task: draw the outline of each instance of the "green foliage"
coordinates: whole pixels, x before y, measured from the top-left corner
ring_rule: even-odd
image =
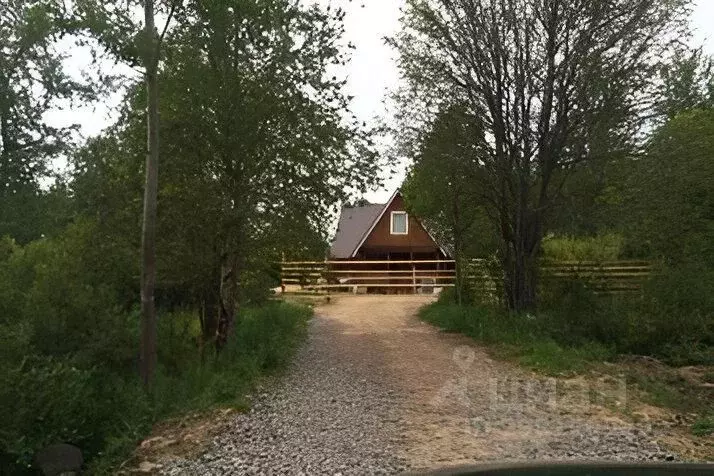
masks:
[[[225,353],[203,360],[199,347],[201,331],[196,312],[191,309],[160,312],[159,325],[160,370],[156,386],[150,396],[144,392],[136,375],[139,316],[129,305],[134,297],[125,300],[126,270],[132,267],[114,247],[103,247],[97,240],[97,225],[91,221],[78,221],[58,237],[42,240],[20,247],[7,238],[0,240],[0,294],[3,313],[0,318],[0,459],[10,473],[18,472],[29,463],[34,452],[50,443],[67,442],[80,446],[96,472],[106,472],[150,430],[151,424],[160,418],[189,410],[201,410],[217,404],[245,405],[244,399],[255,379],[284,365],[304,333],[311,309],[288,304],[270,302],[258,308],[245,308],[240,314],[235,333]]]
[[[670,120],[686,110],[710,108],[714,106],[714,71],[712,58],[704,54],[702,47],[691,51],[678,52],[672,62],[662,67],[661,75],[666,99],[659,105],[660,113],[664,118]]]
[[[218,303],[221,268],[232,269],[240,284],[236,297],[242,305],[263,303],[278,284],[274,263],[284,254],[295,259],[323,258],[333,205],[346,196],[346,190],[363,190],[379,181],[380,162],[372,150],[370,136],[358,122],[343,120],[348,100],[341,81],[328,72],[332,65],[344,63],[346,56],[338,46],[342,28],[342,12],[300,5],[282,0],[276,2],[223,0],[208,3],[184,1],[167,33],[163,47],[165,59],[160,70],[162,171],[160,175],[157,235],[157,304],[173,308],[210,307]],[[139,83],[129,90],[120,121],[102,137],[91,140],[73,156],[74,171],[72,188],[78,212],[96,218],[98,235],[107,237],[104,246],[130,252],[130,269],[136,278],[142,207],[143,162],[146,145],[145,91]]]
[[[540,317],[549,329],[549,334],[558,341],[572,345],[579,345],[591,341],[597,341],[611,346],[622,337],[624,321],[613,310],[610,306],[611,302],[614,298],[598,296],[583,282],[574,280],[553,283],[548,290],[547,286],[542,299]]]
[[[0,400],[2,404],[2,431],[0,443],[3,452],[13,454],[21,461],[29,463],[35,451],[55,442],[72,442],[88,450],[90,454],[97,451],[96,440],[102,430],[100,424],[108,416],[103,402],[98,401],[97,388],[100,379],[94,371],[75,367],[72,362],[30,355],[14,368],[4,369],[1,375]]]
[[[443,109],[418,142],[414,162],[401,189],[409,209],[427,223],[431,232],[457,256],[484,256],[495,248],[492,228],[485,213],[480,187],[483,173],[479,165],[483,152],[478,146],[483,133],[478,121],[461,107],[455,106]]]
[[[307,306],[297,306],[293,304],[272,302],[265,305],[244,310],[240,316],[239,325],[231,342],[220,354],[219,361],[222,365],[228,365],[232,362],[240,361],[244,359],[251,358],[259,370],[263,371],[278,368],[286,364],[292,352],[296,345],[306,333],[306,324],[313,311]]]
[[[559,261],[613,261],[622,257],[624,239],[621,235],[614,233],[605,233],[595,236],[588,237],[560,236],[550,235],[545,237],[542,244],[542,253],[544,258],[548,260]]]
[[[629,246],[640,255],[664,259],[667,263],[676,264],[689,262],[714,264],[714,217],[711,212],[714,206],[714,109],[686,111],[675,117],[657,131],[650,142],[646,157],[633,163],[628,175],[630,225],[626,229]]]
[[[597,295],[584,281],[553,281],[543,286],[539,311],[533,314],[506,313],[495,308],[481,305],[458,306],[449,292],[444,293],[436,304],[424,308],[420,313],[423,319],[449,331],[461,332],[483,342],[512,347],[511,352],[525,364],[548,372],[577,371],[587,367],[587,363],[594,360],[605,360],[616,354],[633,354],[654,356],[674,365],[714,364],[714,302],[710,290],[714,288],[714,273],[702,266],[690,268],[667,268],[659,270],[646,285],[641,295]]]
[[[710,416],[708,417],[703,417],[697,420],[692,426],[692,433],[697,436],[708,436],[714,434],[714,416]]]
[[[543,290],[543,300],[539,316],[547,324],[550,336],[559,342],[569,345],[582,345],[592,341],[599,342],[623,354],[653,355],[675,365],[696,364],[711,364],[714,360],[714,308],[709,290],[713,284],[711,271],[703,269],[676,269],[660,269],[646,284],[641,295],[597,295],[583,281],[555,282]]]
[[[459,306],[452,303],[438,302],[422,309],[419,314],[422,319],[447,331],[463,333],[481,342],[493,345],[499,354],[519,360],[522,364],[549,374],[557,374],[583,371],[595,360],[606,360],[613,356],[612,350],[606,345],[590,341],[577,345],[557,340],[551,333],[551,321],[539,315],[505,313],[486,306]]]
[[[711,292],[714,285],[714,273],[711,268],[703,263],[682,266],[663,268],[646,286],[642,303],[630,303],[630,312],[627,318],[632,321],[631,342],[632,351],[640,353],[653,353],[662,357],[675,364],[714,364],[714,297]]]
[[[45,120],[45,115],[59,105],[75,99],[89,100],[93,98],[93,87],[84,81],[78,81],[65,71],[63,60],[67,57],[56,46],[63,35],[62,18],[65,13],[58,3],[51,0],[7,0],[0,12],[0,235],[10,234],[22,244],[55,230],[52,226],[54,207],[59,196],[40,189],[40,180],[49,176],[48,161],[67,150],[71,142],[71,127],[61,128],[50,126]]]

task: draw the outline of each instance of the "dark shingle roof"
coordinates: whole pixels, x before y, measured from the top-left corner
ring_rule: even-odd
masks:
[[[385,204],[370,204],[362,206],[342,208],[337,230],[330,251],[330,257],[338,259],[350,258],[356,247],[384,208]]]

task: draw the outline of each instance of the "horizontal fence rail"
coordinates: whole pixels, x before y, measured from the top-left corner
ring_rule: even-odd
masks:
[[[297,291],[307,291],[322,292],[332,290],[351,290],[355,292],[373,290],[396,292],[411,291],[415,293],[432,293],[446,287],[453,287],[456,277],[456,260],[385,260],[333,261],[291,261],[281,262],[281,286],[284,292]],[[560,281],[580,281],[598,293],[637,292],[653,271],[652,263],[644,261],[607,261],[603,262],[587,261],[541,261],[540,266],[540,275],[544,284]],[[464,271],[468,283],[476,289],[492,293],[498,291],[501,281],[498,272],[489,267],[486,260],[475,259],[467,262]]]
[[[433,293],[441,288],[454,286],[455,272],[455,260],[348,260],[346,261],[294,261],[281,263],[281,286],[286,291],[295,289],[311,291],[348,290],[355,292],[373,290],[380,290],[390,292],[398,292],[411,291],[415,293]]]

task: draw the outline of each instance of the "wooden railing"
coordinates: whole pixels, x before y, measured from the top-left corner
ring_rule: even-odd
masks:
[[[293,261],[281,263],[281,286],[285,292],[300,290],[316,291],[333,290],[350,290],[354,291],[372,289],[391,290],[391,292],[406,291],[431,293],[441,288],[454,286],[456,262],[452,260],[392,261],[351,261]],[[612,293],[638,291],[652,272],[652,264],[644,261],[578,262],[552,262],[542,261],[541,266],[541,276],[544,283],[560,280],[580,280],[597,292]],[[485,260],[471,260],[466,271],[469,280],[473,286],[488,292],[496,292],[501,279],[486,266]]]
[[[410,261],[401,260],[351,261],[325,261],[319,262],[301,261],[281,262],[281,284],[284,290],[296,286],[305,290],[354,290],[371,288],[412,290],[414,292],[433,292],[435,288],[452,287],[455,276],[455,262],[451,260],[429,260]]]
[[[541,262],[541,276],[543,280],[580,280],[597,292],[614,293],[639,291],[644,283],[653,272],[652,263],[645,261],[616,261],[598,262],[590,261],[576,262]]]

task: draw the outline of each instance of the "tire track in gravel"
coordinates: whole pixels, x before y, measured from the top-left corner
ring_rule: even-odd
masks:
[[[554,403],[553,380],[539,379],[507,363],[492,361],[484,350],[465,337],[443,333],[417,319],[417,309],[431,300],[425,296],[339,296],[330,304],[316,308],[316,316],[311,322],[308,340],[296,356],[285,376],[258,395],[251,412],[235,416],[230,429],[213,440],[207,451],[195,460],[177,460],[163,467],[163,474],[393,474],[409,469],[422,469],[492,460],[561,459],[659,460],[676,458],[665,453],[655,441],[659,431],[650,427],[637,427],[581,400],[559,395]]]

